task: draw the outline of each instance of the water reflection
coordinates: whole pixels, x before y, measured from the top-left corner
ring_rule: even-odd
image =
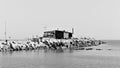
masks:
[[[32,53],[38,53],[36,54],[43,53],[63,53],[68,52],[69,53],[73,53],[73,50],[71,49],[65,49],[67,50],[59,49],[56,50],[52,49],[54,50],[48,49],[44,49],[40,50],[31,50],[19,51],[12,51],[0,52],[1,55],[12,55],[19,54],[17,55],[25,53],[27,54]]]
[[[12,55],[13,53],[13,51],[9,51],[5,52],[1,52],[2,55]]]

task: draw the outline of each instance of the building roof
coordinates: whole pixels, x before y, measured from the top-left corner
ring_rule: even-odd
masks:
[[[73,32],[69,32],[64,30],[53,30],[49,31],[46,31],[43,33],[48,32],[60,31],[68,33],[72,33]]]

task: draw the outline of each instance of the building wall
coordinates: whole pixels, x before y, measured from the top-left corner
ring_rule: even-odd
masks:
[[[72,33],[68,32],[55,30],[56,31],[52,31],[44,32],[44,37],[50,38],[61,39],[68,39],[72,37]]]
[[[73,34],[71,32],[70,34],[69,32],[69,36],[71,39]]]
[[[55,38],[55,32],[53,31],[49,32],[51,31],[47,32],[44,32],[44,37]]]
[[[65,39],[69,38],[69,33],[64,32],[64,37]]]
[[[63,32],[61,31],[55,31],[55,38],[58,39],[63,39]]]

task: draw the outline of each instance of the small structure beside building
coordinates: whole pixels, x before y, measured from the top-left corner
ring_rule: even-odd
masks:
[[[51,31],[45,31],[43,36],[44,38],[48,38],[61,39],[71,39],[73,34],[72,32],[63,31],[59,30],[53,30]]]

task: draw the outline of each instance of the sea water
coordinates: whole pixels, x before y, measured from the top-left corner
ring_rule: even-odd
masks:
[[[120,52],[120,41],[107,41],[107,44],[94,47],[93,46],[93,50],[69,50],[69,49],[62,51],[50,50],[46,49],[48,50],[39,50],[25,51],[9,52],[0,52],[0,68],[120,68],[120,54],[119,56]],[[97,49],[102,49],[100,50],[95,50]]]

